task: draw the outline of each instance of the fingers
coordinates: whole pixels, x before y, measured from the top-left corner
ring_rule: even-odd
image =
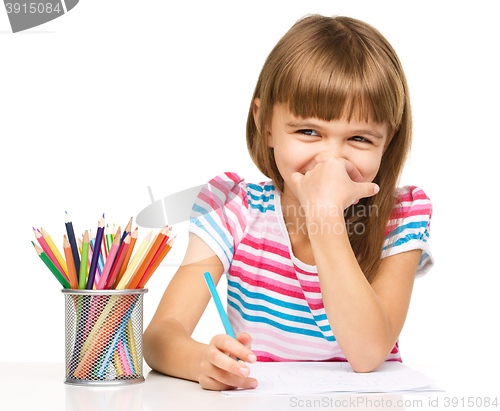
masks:
[[[378,193],[380,189],[378,185],[374,183],[358,183],[358,187],[359,191],[357,200],[352,202],[352,204],[356,204],[358,203],[360,198],[363,198],[372,196]]]
[[[207,347],[204,357],[200,365],[199,378],[200,385],[204,388],[213,390],[230,389],[238,387],[245,388],[255,388],[258,384],[257,380],[253,378],[249,378],[250,370],[245,361],[251,363],[256,361],[256,357],[249,348],[252,339],[248,333],[239,333],[236,340],[224,334],[215,336]],[[241,361],[236,361],[235,357],[241,358]]]
[[[291,176],[291,180],[294,185],[297,185],[299,182],[304,176],[304,175],[298,172],[294,172]]]
[[[347,160],[344,160],[345,165],[346,169],[347,172],[352,181],[359,183],[363,183],[364,179],[362,175],[355,165],[351,162]]]

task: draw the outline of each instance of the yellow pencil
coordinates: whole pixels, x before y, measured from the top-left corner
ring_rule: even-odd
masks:
[[[41,232],[43,237],[47,243],[47,244],[53,253],[58,262],[64,271],[65,274],[68,275],[68,271],[66,262],[57,248],[55,244],[48,233],[42,228],[41,227]]]
[[[124,289],[129,279],[134,271],[145,251],[151,239],[153,232],[151,231],[142,242],[139,248],[132,259],[127,269],[123,275],[119,283],[115,289],[120,290]]]

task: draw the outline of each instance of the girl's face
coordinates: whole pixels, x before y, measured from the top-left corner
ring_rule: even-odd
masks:
[[[293,116],[286,105],[276,103],[274,107],[271,128],[267,130],[267,145],[274,148],[274,155],[278,169],[284,180],[284,196],[292,194],[298,199],[295,187],[291,182],[291,175],[295,172],[305,173],[314,168],[316,164],[330,157],[346,159],[355,165],[363,177],[363,182],[372,182],[378,172],[382,156],[390,141],[388,125],[371,122],[358,122],[342,120],[325,121],[317,118],[303,118]],[[259,105],[258,100],[255,105]]]

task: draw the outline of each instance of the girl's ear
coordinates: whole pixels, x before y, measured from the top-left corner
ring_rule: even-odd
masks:
[[[388,137],[386,142],[385,143],[383,151],[383,155],[389,146],[396,132],[397,131],[393,131]]]
[[[259,121],[260,117],[259,118],[260,110],[260,97],[259,99],[258,97],[254,99],[253,110],[254,121],[257,129],[260,134],[260,125]],[[273,143],[271,134],[270,134],[268,129],[266,127],[266,137],[265,135],[267,146],[269,147],[273,147]]]

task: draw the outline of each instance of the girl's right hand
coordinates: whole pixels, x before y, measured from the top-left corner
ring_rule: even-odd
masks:
[[[257,385],[257,380],[249,377],[250,370],[244,361],[251,363],[256,362],[256,357],[250,349],[252,340],[249,334],[243,332],[237,334],[235,339],[225,334],[220,334],[213,337],[210,343],[205,350],[200,366],[198,376],[198,380],[202,388],[210,390],[226,390],[238,388],[255,388]],[[240,361],[236,361],[236,357],[240,359]]]

